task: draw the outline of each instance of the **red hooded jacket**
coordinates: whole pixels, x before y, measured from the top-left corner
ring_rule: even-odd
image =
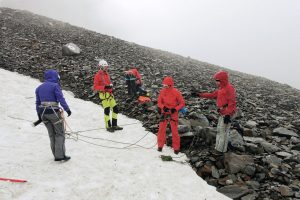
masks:
[[[222,115],[231,115],[235,112],[236,108],[236,92],[234,87],[230,84],[228,80],[228,76],[227,72],[223,71],[219,71],[214,75],[214,79],[220,81],[220,84],[218,89],[211,93],[200,93],[199,96],[205,98],[209,98],[211,99],[216,98],[216,104],[220,111],[221,116]]]
[[[166,88],[163,88],[160,92],[158,99],[158,106],[162,111],[163,113],[163,107],[166,107],[170,109],[174,108],[178,111],[179,110],[185,106],[185,102],[183,98],[181,93],[175,88],[173,87],[174,85],[173,79],[170,77],[166,77],[163,82],[164,85],[168,85],[170,87]]]
[[[94,90],[103,92],[107,92],[112,93],[112,89],[105,89],[106,84],[107,85],[110,85],[111,83],[109,74],[106,71],[100,70],[95,74],[94,79]]]

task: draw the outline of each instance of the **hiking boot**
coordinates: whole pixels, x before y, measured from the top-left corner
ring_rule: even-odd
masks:
[[[114,126],[112,127],[115,131],[119,130],[123,130],[123,127],[118,126]]]
[[[157,151],[162,152],[162,148],[160,147],[158,147]]]
[[[71,159],[71,157],[69,156],[65,156],[62,158],[55,158],[54,161],[67,161]]]
[[[114,128],[113,127],[109,127],[106,129],[108,132],[112,132],[110,133],[114,132]]]
[[[176,155],[181,151],[178,150],[174,150],[174,152]]]

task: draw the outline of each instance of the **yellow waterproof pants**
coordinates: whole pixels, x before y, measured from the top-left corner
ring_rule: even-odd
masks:
[[[100,101],[101,99],[102,106],[104,110],[104,114],[105,126],[106,128],[111,127],[110,114],[110,110],[112,110],[112,120],[117,120],[117,113],[118,115],[117,105],[115,100],[113,94],[112,94],[108,92],[100,92],[99,95]]]

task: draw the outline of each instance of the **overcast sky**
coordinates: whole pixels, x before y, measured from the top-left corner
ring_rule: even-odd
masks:
[[[300,89],[300,0],[0,0],[0,6],[22,9],[80,26],[105,34],[117,37],[135,43],[168,51],[243,72],[266,77],[292,86]]]

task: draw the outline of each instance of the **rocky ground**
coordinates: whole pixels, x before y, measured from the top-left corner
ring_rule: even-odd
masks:
[[[190,159],[190,163],[196,173],[212,185],[216,186],[220,192],[234,199],[248,200],[253,199],[300,199],[300,100],[300,91],[288,86],[267,79],[229,70],[231,83],[237,88],[238,104],[242,116],[232,124],[240,123],[241,127],[233,126],[231,137],[231,148],[229,152],[218,156],[212,154],[216,132],[217,114],[214,101],[190,97],[190,91],[193,87],[200,91],[211,91],[215,89],[215,85],[212,76],[220,67],[167,52],[149,48],[71,25],[27,12],[5,8],[0,8],[0,67],[11,71],[15,71],[42,80],[44,69],[55,68],[60,71],[62,88],[73,92],[76,97],[99,104],[99,99],[94,93],[92,88],[94,75],[98,70],[97,65],[99,57],[107,60],[110,65],[110,72],[114,87],[114,93],[119,104],[121,113],[142,121],[147,129],[156,134],[159,117],[156,106],[156,99],[164,76],[171,75],[175,80],[175,85],[183,94],[186,101],[188,112],[185,116],[181,116],[179,128],[182,141],[182,149]],[[141,104],[127,96],[124,75],[125,68],[131,65],[136,65],[143,76],[144,86],[151,94],[152,103]],[[63,46],[71,42],[79,47],[80,51],[71,56],[68,51],[62,51]],[[243,138],[240,133],[243,129]]]

